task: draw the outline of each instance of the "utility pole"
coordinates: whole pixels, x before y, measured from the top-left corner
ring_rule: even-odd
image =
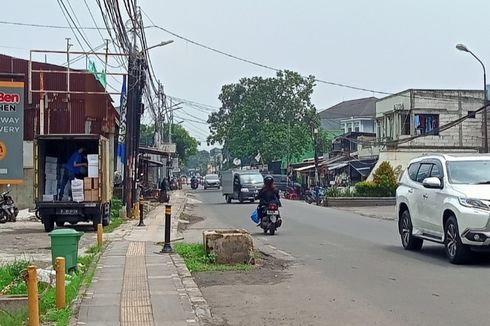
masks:
[[[72,113],[71,108],[70,87],[70,50],[71,46],[73,46],[70,42],[70,38],[66,38],[67,68],[67,107],[68,109],[70,122],[69,123],[69,132],[71,135],[72,131]],[[44,121],[43,124],[44,126]]]

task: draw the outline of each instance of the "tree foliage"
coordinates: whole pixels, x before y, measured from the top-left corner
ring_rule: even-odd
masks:
[[[196,139],[189,134],[181,125],[177,124],[172,124],[172,142],[176,144],[176,151],[181,161],[185,163],[191,155],[196,154],[199,143]],[[140,128],[140,144],[147,146],[154,146],[154,137],[155,129],[154,125],[148,125],[142,124]],[[164,135],[168,135],[168,123],[164,128]]]
[[[312,129],[319,127],[319,118],[310,98],[313,92],[314,82],[314,76],[305,78],[297,73],[289,71],[279,72],[275,77],[267,78],[259,77],[243,78],[236,84],[224,85],[219,96],[222,105],[218,112],[213,113],[209,116],[210,132],[208,139],[209,144],[221,143],[235,157],[255,156],[259,151],[264,161],[279,159],[285,157],[294,158],[300,156],[312,141]]]
[[[191,136],[184,127],[179,124],[172,124],[172,142],[176,144],[176,151],[180,159],[185,164],[190,156],[196,154],[199,143],[195,138]],[[168,126],[165,127],[168,128]]]

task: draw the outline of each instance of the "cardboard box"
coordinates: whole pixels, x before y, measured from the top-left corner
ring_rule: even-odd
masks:
[[[89,165],[98,164],[99,159],[98,154],[88,154],[87,156],[87,160]]]
[[[88,177],[90,178],[94,178],[98,177],[98,171],[99,173],[98,164],[96,165],[88,165]]]
[[[85,200],[85,201],[89,202],[98,201],[99,197],[98,194],[98,190],[93,190],[93,189],[91,190],[85,190],[83,196]]]
[[[84,190],[88,190],[93,189],[92,184],[93,181],[92,178],[86,177],[84,179]]]
[[[48,195],[44,194],[42,198],[43,201],[53,201],[54,199],[54,195]]]
[[[92,189],[99,189],[99,179],[97,176],[96,178],[92,178]]]
[[[99,191],[96,189],[92,190],[91,191],[91,197],[92,201],[98,201],[99,197]]]
[[[53,163],[57,164],[58,160],[58,158],[56,157],[52,157],[46,156],[45,158],[45,162],[48,163]]]

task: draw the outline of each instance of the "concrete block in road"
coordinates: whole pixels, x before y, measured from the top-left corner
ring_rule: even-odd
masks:
[[[240,229],[220,229],[218,230],[209,230],[203,232],[203,244],[205,249],[208,254],[213,254],[216,258],[216,263],[226,264],[247,263],[251,263],[253,260],[253,240],[250,234],[246,230]]]

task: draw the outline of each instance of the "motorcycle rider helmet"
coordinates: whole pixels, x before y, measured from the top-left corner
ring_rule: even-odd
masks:
[[[274,178],[270,175],[268,175],[264,177],[264,184],[268,185],[272,185],[274,182]]]

